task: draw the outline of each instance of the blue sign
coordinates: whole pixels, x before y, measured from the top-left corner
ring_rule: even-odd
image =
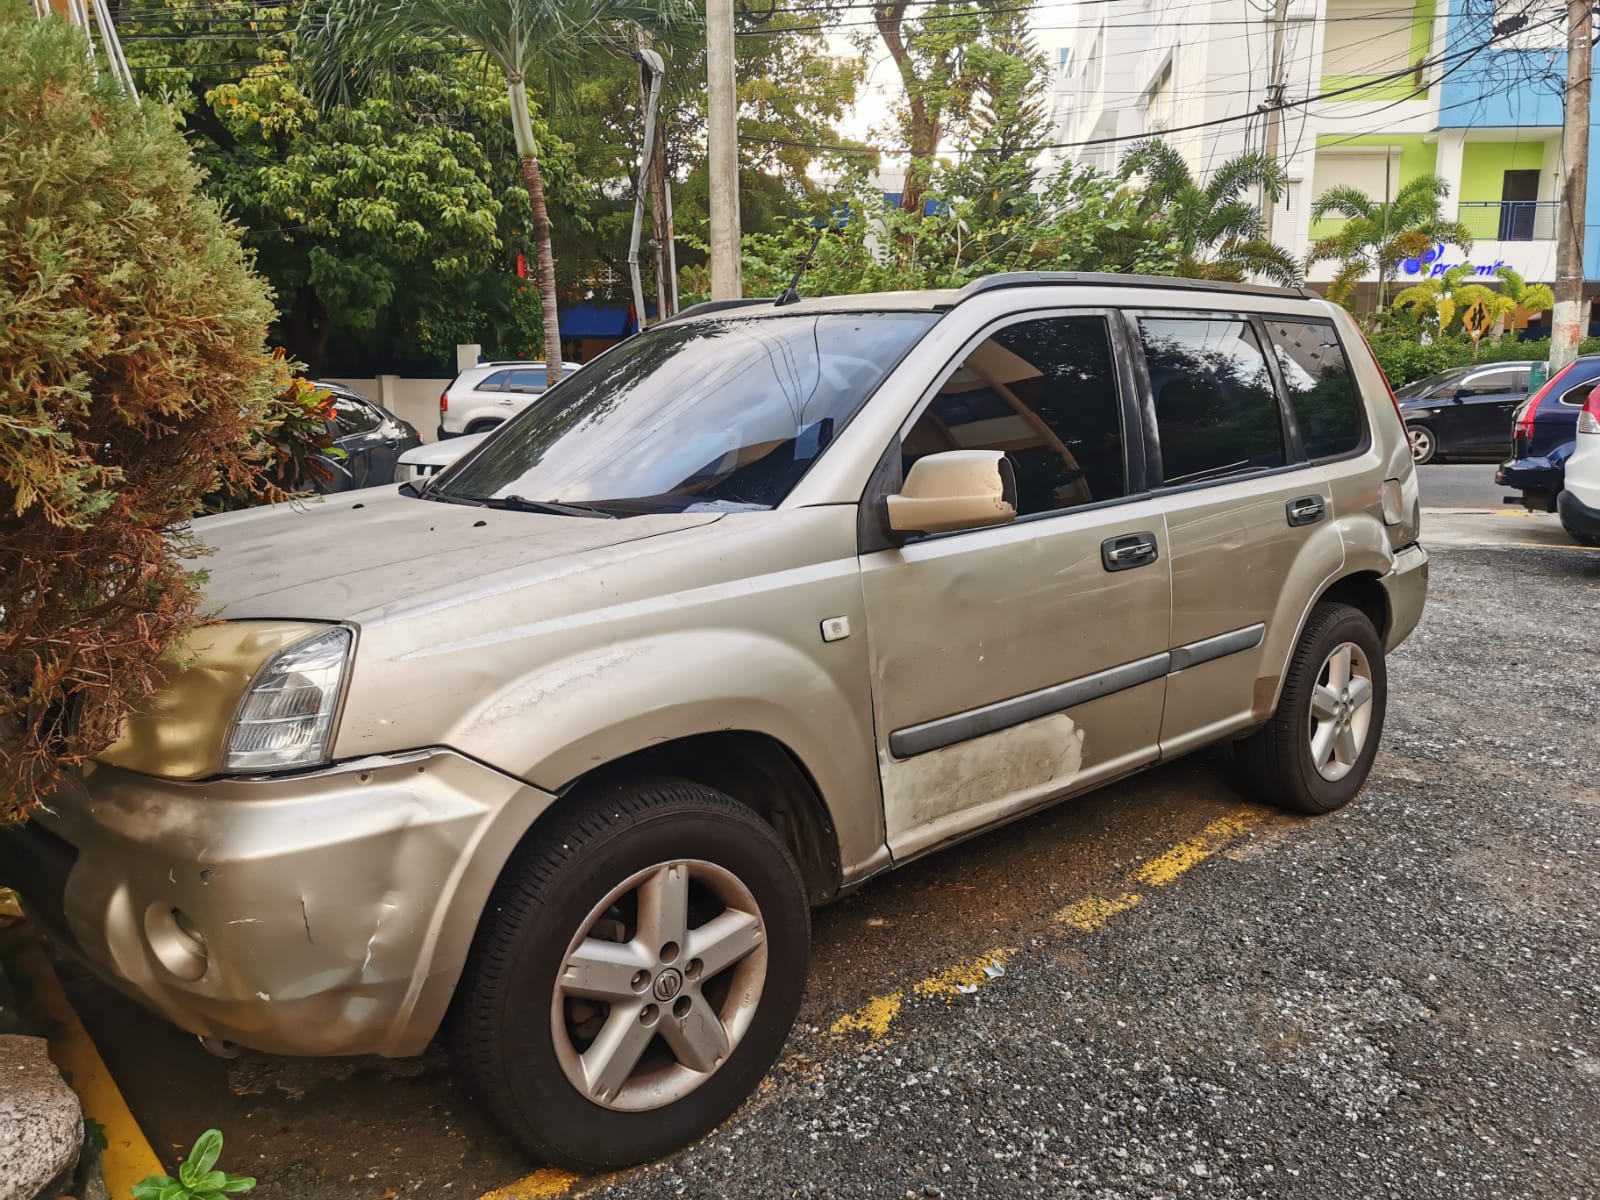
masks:
[[[1416,257],[1408,258],[1402,261],[1401,268],[1408,275],[1426,275],[1430,278],[1442,277],[1446,271],[1458,267],[1468,267],[1476,276],[1493,277],[1497,269],[1505,265],[1503,259],[1491,264],[1473,267],[1464,260],[1460,262],[1444,262],[1445,246],[1441,242],[1433,248]]]

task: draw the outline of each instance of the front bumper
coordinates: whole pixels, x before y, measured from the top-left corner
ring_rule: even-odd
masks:
[[[1393,566],[1381,580],[1388,600],[1389,622],[1385,635],[1385,650],[1393,650],[1411,634],[1420,621],[1425,604],[1429,574],[1429,560],[1426,550],[1417,542],[1403,547],[1395,553]]]
[[[425,1048],[443,1018],[490,890],[513,846],[554,797],[450,751],[437,750],[369,758],[298,776],[175,783],[97,764],[74,774],[21,829],[0,830],[0,883],[16,885],[28,913],[54,932],[102,977],[188,1031],[283,1055],[414,1054]]]

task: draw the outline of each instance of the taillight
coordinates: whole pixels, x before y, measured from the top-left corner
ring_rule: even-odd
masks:
[[[1557,385],[1573,368],[1574,364],[1570,364],[1550,378],[1520,411],[1520,422],[1517,432],[1521,437],[1532,439],[1536,414],[1545,397],[1553,392]]]
[[[1600,434],[1600,387],[1591,392],[1579,416],[1577,428],[1579,433],[1594,434]]]
[[[440,394],[439,409],[441,414],[448,411],[448,392]]]

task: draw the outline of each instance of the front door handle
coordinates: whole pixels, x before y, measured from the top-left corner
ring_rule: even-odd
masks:
[[[1325,502],[1321,496],[1312,495],[1295,498],[1287,502],[1286,508],[1288,524],[1295,527],[1313,524],[1322,520],[1326,514]]]
[[[1102,544],[1102,562],[1106,571],[1117,571],[1135,568],[1157,561],[1159,554],[1155,535],[1150,532],[1137,532],[1107,539]]]

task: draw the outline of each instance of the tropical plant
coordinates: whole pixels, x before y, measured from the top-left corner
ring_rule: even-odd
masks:
[[[1490,341],[1497,341],[1503,332],[1506,319],[1520,309],[1531,312],[1547,311],[1555,303],[1552,289],[1542,284],[1528,285],[1520,274],[1505,266],[1496,267],[1491,275],[1502,283],[1502,290],[1495,290],[1480,282],[1483,277],[1469,264],[1458,264],[1437,276],[1418,281],[1395,296],[1390,309],[1396,313],[1409,313],[1418,320],[1420,328],[1434,334],[1448,333],[1474,304],[1482,303],[1493,325]]]
[[[1140,142],[1123,158],[1120,169],[1122,179],[1143,176],[1140,211],[1163,224],[1174,245],[1176,275],[1187,277],[1237,281],[1251,274],[1284,286],[1298,285],[1302,272],[1292,256],[1265,236],[1265,224],[1259,207],[1247,197],[1257,189],[1274,203],[1283,193],[1287,178],[1283,166],[1259,154],[1241,154],[1225,162],[1203,183],[1195,177],[1183,155],[1159,138]]]
[[[1306,270],[1323,260],[1339,263],[1327,297],[1348,307],[1353,301],[1356,283],[1367,273],[1376,273],[1378,284],[1377,308],[1381,311],[1386,306],[1388,289],[1404,260],[1422,255],[1439,242],[1457,245],[1464,253],[1471,250],[1472,236],[1462,223],[1445,218],[1440,207],[1449,194],[1449,184],[1438,175],[1426,174],[1405,182],[1390,201],[1375,201],[1353,185],[1336,185],[1323,192],[1313,203],[1311,214],[1313,224],[1331,217],[1343,219],[1343,225],[1316,240],[1307,252]]]
[[[22,816],[65,764],[83,761],[112,742],[126,713],[159,686],[161,655],[201,620],[198,583],[182,560],[195,551],[184,525],[218,484],[245,485],[266,467],[251,440],[269,406],[275,367],[262,348],[273,305],[217,204],[199,193],[200,175],[165,111],[124,98],[104,71],[96,78],[84,36],[56,15],[40,20],[30,0],[0,0],[0,387],[0,820]]]
[[[162,1175],[149,1177],[133,1185],[132,1200],[226,1200],[227,1196],[249,1192],[255,1188],[257,1181],[253,1177],[235,1176],[215,1168],[224,1143],[220,1130],[213,1128],[206,1131],[199,1137],[185,1160],[180,1163],[177,1177]]]
[[[528,85],[543,82],[549,94],[572,89],[577,70],[596,46],[612,45],[620,51],[628,44],[623,30],[630,25],[671,33],[693,20],[687,0],[340,0],[306,22],[303,35],[325,95],[348,92],[352,77],[368,79],[391,72],[395,57],[414,52],[418,38],[443,39],[446,53],[458,45],[499,70],[504,79],[516,158],[529,199],[548,379],[553,383],[561,376],[561,355],[555,268],[548,204]]]

